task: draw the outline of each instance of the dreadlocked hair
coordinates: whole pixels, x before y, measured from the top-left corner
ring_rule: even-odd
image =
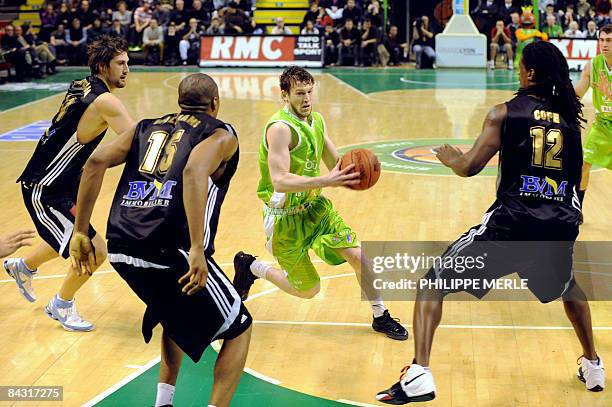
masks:
[[[535,70],[534,85],[519,89],[517,95],[531,94],[550,101],[552,109],[559,112],[568,124],[577,129],[582,127],[582,123],[586,122],[582,110],[583,106],[576,94],[569,76],[569,69],[566,59],[557,47],[549,42],[537,41],[526,46],[523,51],[522,60],[526,70]]]

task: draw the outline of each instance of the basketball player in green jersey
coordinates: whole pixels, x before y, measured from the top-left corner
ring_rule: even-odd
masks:
[[[592,98],[596,113],[595,120],[588,134],[584,149],[584,159],[580,189],[578,194],[582,204],[588,183],[590,170],[593,164],[612,170],[612,37],[612,25],[607,25],[600,29],[599,40],[600,54],[587,63],[582,72],[580,79],[575,86],[575,91],[578,97],[582,98],[590,87],[592,88]]]
[[[265,126],[263,138],[259,152],[259,162],[261,177],[258,188],[258,196],[264,203],[264,228],[267,240],[266,248],[276,257],[281,269],[276,269],[242,252],[237,253],[234,259],[235,271],[234,285],[244,300],[256,278],[264,278],[291,295],[303,298],[313,298],[320,291],[320,278],[309,256],[309,248],[328,264],[337,265],[348,262],[361,280],[365,296],[370,300],[374,316],[372,328],[393,339],[404,340],[408,337],[407,330],[389,315],[378,293],[365,287],[372,287],[372,271],[368,268],[361,269],[361,249],[355,234],[334,209],[331,202],[321,194],[322,188],[329,187],[348,186],[359,182],[359,173],[351,172],[353,165],[340,170],[339,155],[329,136],[322,115],[312,111],[312,95],[315,79],[303,68],[292,66],[284,71],[280,77],[281,95],[286,106],[273,115]],[[320,164],[322,160],[330,172],[326,175],[320,175]]]

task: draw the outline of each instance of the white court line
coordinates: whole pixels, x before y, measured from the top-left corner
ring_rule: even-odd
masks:
[[[51,279],[62,278],[66,277],[67,274],[59,274],[39,276],[34,276],[34,279],[37,280]],[[117,273],[115,270],[100,270],[93,273],[92,276]],[[14,279],[0,279],[0,283],[7,283],[14,282]],[[229,263],[220,263],[219,266],[226,267],[233,266],[233,262]],[[277,261],[270,261],[264,260],[263,263],[270,264],[277,264]],[[323,261],[315,259],[311,261],[314,263],[323,263]]]
[[[276,385],[280,385],[282,382],[276,379],[272,378],[252,369],[245,366],[244,371],[247,373],[262,380],[270,383]]]
[[[524,326],[502,325],[461,325],[441,324],[438,328],[453,329],[488,329],[511,330],[551,330],[555,331],[560,330],[573,330],[573,327],[569,326]],[[271,325],[293,325],[316,326],[329,326],[352,327],[371,327],[370,323],[335,322],[319,321],[294,321],[272,320],[254,320],[254,324]],[[601,327],[593,327],[593,330],[612,331],[612,327],[603,326]],[[412,325],[406,324],[405,327],[412,327]]]
[[[370,98],[369,95],[360,90],[348,83],[339,78],[334,75],[330,73],[326,73],[326,75],[330,76],[340,83],[341,84],[346,86],[358,93],[365,98],[368,99]]]
[[[368,404],[345,399],[338,399],[337,402],[345,404],[363,407],[379,407],[378,405]]]
[[[140,369],[144,366],[140,365],[136,365],[128,364],[129,365],[125,365],[124,367],[132,369]]]
[[[109,395],[144,373],[156,364],[160,362],[161,358],[158,356],[147,363],[136,371],[126,377],[120,381],[116,383],[92,399],[82,405],[82,407],[92,407],[96,404],[101,401]]]

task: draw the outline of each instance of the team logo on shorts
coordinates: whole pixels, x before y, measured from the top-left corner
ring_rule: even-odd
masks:
[[[356,145],[346,146],[339,149],[340,155],[354,148],[363,148],[368,149],[377,155],[381,163],[382,171],[400,172],[413,174],[430,175],[455,175],[450,169],[442,165],[431,150],[444,144],[450,144],[458,147],[467,152],[475,141],[472,139],[410,139],[408,140],[378,141]],[[492,176],[496,176],[498,160],[495,155],[479,175]]]
[[[135,181],[129,182],[129,190],[122,198],[121,206],[132,207],[147,207],[168,206],[173,197],[172,190],[177,183],[176,181],[169,180],[164,182],[163,184],[155,180],[153,181]]]

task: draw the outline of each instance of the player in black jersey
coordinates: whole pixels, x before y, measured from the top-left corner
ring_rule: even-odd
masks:
[[[171,404],[183,352],[197,362],[208,345],[216,339],[225,339],[215,366],[215,379],[209,405],[228,406],[244,366],[249,344],[252,320],[235,289],[212,258],[220,208],[238,163],[238,139],[232,126],[216,119],[219,107],[218,89],[213,79],[204,74],[193,74],[182,80],[179,86],[179,104],[181,112],[150,120],[144,120],[112,142],[102,147],[90,158],[85,167],[79,190],[75,231],[70,244],[71,260],[85,274],[90,274],[95,263],[93,247],[87,232],[87,227],[106,169],[126,162],[113,200],[107,230],[109,261],[131,288],[147,306],[143,321],[142,331],[146,342],[150,340],[153,328],[160,322],[163,327],[162,356],[156,406]]]
[[[36,301],[32,280],[39,267],[46,262],[60,256],[68,259],[68,244],[72,233],[75,216],[74,207],[82,167],[103,138],[109,126],[119,135],[132,127],[133,122],[123,104],[112,92],[116,89],[125,87],[128,71],[127,43],[123,39],[104,36],[89,45],[88,54],[91,76],[72,82],[50,127],[42,136],[29,162],[18,180],[21,184],[24,201],[30,215],[43,242],[23,258],[11,258],[4,261],[4,268],[15,280],[22,295],[30,302]],[[45,312],[60,323],[68,331],[89,331],[93,329],[93,325],[78,315],[74,300],[75,293],[87,280],[89,276],[79,276],[71,269],[64,280],[62,287],[45,308]],[[104,241],[90,225],[88,232],[96,249],[96,268],[103,263],[107,255]]]
[[[529,290],[542,302],[549,302],[561,297],[568,317],[572,323],[582,347],[583,355],[577,377],[592,391],[603,391],[605,381],[603,363],[595,352],[589,306],[581,289],[575,284],[572,269],[573,244],[578,234],[580,207],[577,192],[581,178],[582,156],[580,133],[582,119],[582,106],[573,89],[566,60],[555,46],[546,42],[535,42],[525,47],[520,64],[520,88],[513,100],[493,107],[485,120],[481,134],[470,151],[464,154],[457,148],[445,144],[436,150],[438,159],[461,177],[475,176],[499,150],[500,164],[496,201],[484,217],[482,224],[471,229],[447,249],[440,263],[429,270],[423,281],[432,284],[418,291],[413,318],[415,345],[415,355],[412,365],[406,367],[400,380],[390,388],[376,394],[377,401],[396,405],[435,399],[435,384],[428,366],[434,333],[441,320],[443,299],[449,293],[465,291],[481,299],[489,290],[483,285],[469,289],[456,285],[457,280],[483,282],[517,272],[521,278],[526,279]],[[452,268],[453,259],[481,256],[488,254],[483,264],[469,268]]]

